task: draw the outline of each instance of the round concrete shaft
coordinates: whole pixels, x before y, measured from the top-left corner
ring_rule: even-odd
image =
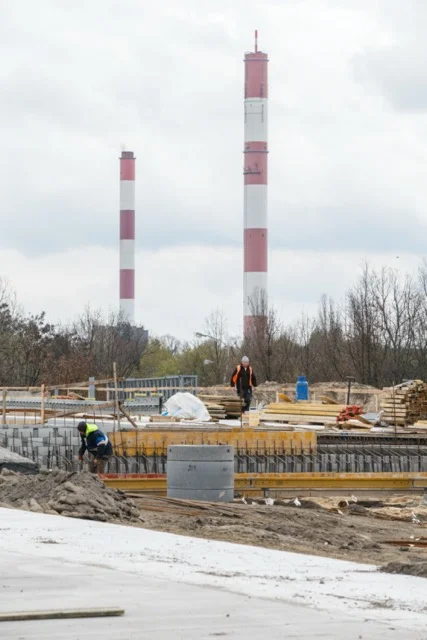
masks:
[[[222,502],[230,502],[234,496],[234,447],[227,445],[178,445],[168,447],[167,472],[167,497]]]

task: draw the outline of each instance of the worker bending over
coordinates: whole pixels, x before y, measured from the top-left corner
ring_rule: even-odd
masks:
[[[252,398],[253,388],[257,386],[256,378],[252,368],[249,364],[249,360],[247,356],[244,356],[239,364],[234,371],[231,378],[231,387],[235,387],[238,395],[244,402],[244,412],[249,411]]]
[[[79,460],[83,461],[84,454],[87,449],[90,456],[90,472],[103,474],[105,462],[109,459],[113,452],[111,443],[106,435],[94,424],[87,423],[82,421],[77,426],[81,439],[81,446],[79,450]]]

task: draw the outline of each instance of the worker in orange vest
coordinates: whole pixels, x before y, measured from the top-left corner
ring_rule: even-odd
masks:
[[[237,365],[231,377],[231,387],[236,388],[237,394],[244,402],[244,411],[249,411],[252,398],[253,388],[257,386],[256,378],[252,368],[249,364],[249,358],[245,356],[241,359],[241,364]]]

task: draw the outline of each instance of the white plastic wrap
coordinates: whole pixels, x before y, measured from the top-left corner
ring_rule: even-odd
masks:
[[[166,401],[164,406],[166,410],[166,415],[177,417],[188,420],[195,420],[203,422],[209,422],[211,419],[204,403],[193,394],[186,392],[178,392]]]

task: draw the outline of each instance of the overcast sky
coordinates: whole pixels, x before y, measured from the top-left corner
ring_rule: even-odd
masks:
[[[0,273],[16,288],[19,301],[30,311],[46,310],[51,320],[68,320],[88,304],[107,310],[118,306],[119,156],[123,145],[137,155],[137,232],[136,316],[153,333],[190,338],[213,308],[224,308],[232,334],[240,332],[242,308],[243,142],[243,54],[253,48],[253,30],[259,28],[259,48],[269,53],[269,278],[270,298],[286,322],[315,309],[323,292],[338,299],[354,281],[364,260],[411,271],[423,256],[427,226],[427,1],[415,0],[180,0],[0,0],[0,38],[3,59],[0,67],[1,177]]]

